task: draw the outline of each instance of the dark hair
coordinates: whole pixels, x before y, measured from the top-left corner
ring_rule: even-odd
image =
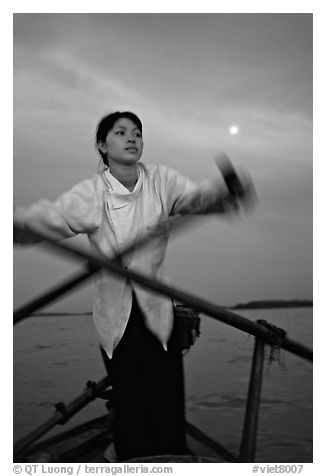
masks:
[[[138,116],[132,112],[126,111],[122,112],[119,111],[112,113],[103,117],[98,124],[96,132],[96,145],[100,142],[105,142],[106,139],[109,132],[114,126],[115,123],[121,118],[126,118],[134,122],[139,129],[142,135],[142,123]],[[105,165],[109,165],[108,162],[107,157],[98,147],[98,151],[102,158]]]

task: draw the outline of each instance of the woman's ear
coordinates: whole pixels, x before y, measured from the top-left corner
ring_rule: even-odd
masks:
[[[106,154],[107,152],[107,146],[105,142],[101,141],[97,143],[97,147],[102,153]]]

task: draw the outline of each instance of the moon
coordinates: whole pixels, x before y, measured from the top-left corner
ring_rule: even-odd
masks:
[[[238,134],[239,130],[238,126],[234,125],[233,125],[229,128],[229,132],[231,135],[235,135]]]

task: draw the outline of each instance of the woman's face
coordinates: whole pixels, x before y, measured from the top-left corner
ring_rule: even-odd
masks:
[[[143,141],[141,132],[134,122],[127,118],[123,117],[116,121],[113,127],[108,134],[105,143],[101,143],[101,149],[107,156],[109,161],[127,165],[131,165],[137,163],[142,155],[143,147]]]

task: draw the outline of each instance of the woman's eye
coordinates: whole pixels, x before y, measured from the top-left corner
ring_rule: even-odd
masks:
[[[135,133],[135,135],[136,137],[141,138],[141,134],[142,133],[139,132]]]
[[[115,132],[117,133],[115,134],[120,135],[124,135],[124,131],[120,130]]]

